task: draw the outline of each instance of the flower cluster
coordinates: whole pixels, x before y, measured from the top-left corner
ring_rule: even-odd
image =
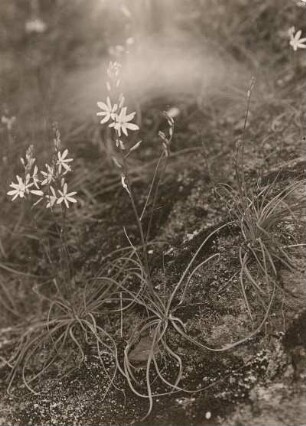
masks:
[[[128,107],[124,106],[125,100],[123,93],[119,93],[117,102],[113,103],[111,100],[111,96],[115,97],[121,83],[120,74],[121,65],[117,62],[110,62],[107,71],[108,79],[106,83],[106,87],[109,93],[106,99],[106,102],[96,102],[101,111],[97,112],[97,116],[103,117],[99,123],[104,124],[109,123],[108,126],[116,131],[116,146],[123,150],[125,149],[125,145],[122,139],[122,135],[128,136],[128,131],[134,131],[139,130],[139,126],[132,122],[136,114],[135,112],[130,113],[126,112]]]
[[[34,155],[34,150],[32,145],[27,149],[25,159],[21,157],[21,162],[24,168],[24,177],[16,176],[17,183],[12,182],[9,187],[13,188],[7,194],[12,197],[12,202],[17,198],[29,198],[34,196],[34,206],[43,201],[45,201],[46,208],[52,208],[56,205],[61,205],[69,209],[69,203],[76,203],[77,201],[74,197],[77,192],[68,192],[68,187],[64,176],[71,171],[70,163],[74,160],[68,156],[68,149],[61,151],[60,144],[59,132],[56,130],[56,136],[54,140],[54,150],[51,165],[45,163],[45,170],[39,170]]]
[[[122,92],[120,92],[120,86],[121,82],[120,77],[121,64],[116,61],[109,63],[107,74],[108,78],[106,84],[108,95],[105,102],[96,102],[101,111],[97,112],[97,116],[101,117],[100,123],[104,124],[108,123],[108,127],[114,129],[115,133],[115,144],[120,153],[121,160],[114,156],[112,158],[116,167],[120,170],[122,187],[130,194],[129,186],[125,168],[122,164],[131,152],[136,150],[140,145],[142,141],[139,141],[130,148],[127,153],[124,137],[127,138],[129,131],[135,131],[139,130],[138,125],[132,122],[137,112],[128,113],[125,104],[125,98]],[[116,102],[111,101],[115,98]]]

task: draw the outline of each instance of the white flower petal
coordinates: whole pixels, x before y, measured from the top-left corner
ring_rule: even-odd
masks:
[[[98,107],[104,110],[108,110],[108,109],[107,105],[103,102],[97,102]]]
[[[66,196],[68,197],[66,198],[69,202],[76,203],[77,201],[77,200],[71,197]]]
[[[125,120],[126,122],[130,121],[135,117],[136,113],[137,112],[133,112],[129,114],[130,115],[125,116]]]
[[[43,191],[39,190],[31,190],[30,192],[35,195],[42,197],[44,195]]]
[[[132,130],[134,131],[139,130],[139,126],[133,123],[127,123],[126,125],[127,129]]]
[[[60,158],[65,159],[67,156],[69,151],[67,150],[69,149],[65,149],[63,153],[62,152],[62,157]],[[65,161],[67,161],[66,159]]]
[[[100,122],[100,124],[104,124],[109,121],[110,117],[110,116],[108,113]]]

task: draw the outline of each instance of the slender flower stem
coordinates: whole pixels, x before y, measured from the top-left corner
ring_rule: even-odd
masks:
[[[148,282],[150,282],[150,271],[148,258],[147,247],[147,242],[144,233],[142,225],[139,214],[137,210],[136,204],[134,198],[133,191],[130,182],[127,164],[125,159],[123,155],[122,157],[123,161],[124,175],[125,175],[128,188],[129,192],[129,195],[131,202],[134,214],[137,224],[140,236],[143,252],[145,270],[147,275]]]
[[[161,169],[156,186],[153,198],[150,217],[146,235],[146,241],[148,241],[150,236],[150,232],[151,230],[154,212],[155,207],[157,199],[159,187],[166,170],[168,157],[166,157],[163,151],[159,160],[160,160],[157,165],[156,170],[157,170],[161,161],[164,160],[163,168]]]
[[[244,165],[245,143],[245,136],[250,107],[251,98],[255,83],[255,79],[256,78],[252,77],[247,94],[247,103],[242,134],[241,140],[239,140],[237,144],[236,161],[235,163],[236,173],[240,195],[244,198],[243,196],[246,196],[247,191],[246,189],[244,169]],[[240,151],[240,161],[239,158],[239,149]]]
[[[163,156],[163,153],[162,153],[159,158],[156,166],[155,169],[148,194],[146,197],[145,205],[144,206],[142,212],[140,216],[140,220],[142,220],[145,213],[146,209],[148,205],[149,200],[151,196],[157,176],[158,168]]]

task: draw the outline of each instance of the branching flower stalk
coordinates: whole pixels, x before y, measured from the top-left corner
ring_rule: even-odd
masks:
[[[123,366],[118,362],[118,369],[126,379],[131,389],[136,395],[148,399],[149,403],[148,411],[145,417],[151,412],[153,405],[153,398],[160,395],[153,392],[152,388],[153,380],[151,376],[153,370],[164,385],[170,387],[171,391],[185,390],[179,386],[182,376],[182,370],[183,366],[181,358],[169,345],[167,341],[168,329],[172,328],[180,335],[201,349],[216,352],[223,352],[243,343],[260,331],[268,317],[274,297],[274,288],[263,319],[260,323],[251,333],[235,342],[219,348],[211,347],[194,339],[189,335],[183,322],[176,314],[184,299],[190,280],[199,267],[218,257],[217,253],[202,261],[200,265],[194,266],[196,259],[206,243],[218,233],[221,229],[230,225],[228,222],[214,231],[207,237],[196,251],[181,277],[170,294],[167,300],[162,299],[151,283],[149,260],[147,253],[147,249],[158,192],[167,163],[174,130],[174,122],[172,117],[166,116],[169,127],[169,135],[159,131],[163,150],[158,160],[141,216],[138,212],[129,175],[129,170],[127,159],[131,152],[139,147],[140,141],[127,151],[124,136],[128,137],[128,130],[138,130],[131,121],[136,113],[127,114],[121,93],[118,103],[112,103],[108,96],[106,103],[97,103],[102,110],[98,115],[102,116],[101,124],[109,123],[109,127],[114,129],[115,134],[114,139],[118,154],[113,159],[115,166],[119,169],[121,176],[121,183],[129,196],[138,226],[143,252],[143,259],[141,259],[126,233],[126,236],[136,256],[135,260],[128,258],[120,258],[117,262],[129,263],[138,265],[141,286],[137,291],[131,290],[126,284],[126,277],[118,284],[120,291],[120,314],[134,304],[138,305],[146,311],[147,316],[130,337],[124,351]],[[148,336],[149,340],[148,355],[145,372],[146,390],[145,394],[139,390],[139,384],[134,371],[134,367],[130,359],[131,350],[137,343],[141,336]],[[173,382],[166,378],[161,370],[157,357],[158,355],[168,357],[177,363],[178,367],[176,376]],[[107,88],[111,93],[113,84],[117,90],[120,85],[119,68],[111,64],[107,73],[113,77],[107,83]],[[247,190],[243,171],[237,169],[237,176],[240,180],[241,196],[246,196]],[[143,228],[143,218],[149,206],[150,200],[152,200],[150,217],[146,233]],[[253,80],[248,92],[247,109],[244,126],[243,139],[247,123],[251,95],[254,84]],[[242,140],[239,147],[242,161],[244,156],[244,141]],[[177,302],[178,293],[182,294]],[[115,69],[115,73],[110,71]],[[123,305],[123,301],[128,304]]]
[[[158,194],[158,190],[166,167],[166,160],[161,172],[159,169],[163,159],[167,160],[170,150],[170,144],[172,140],[174,129],[174,120],[170,116],[166,116],[169,126],[169,136],[162,132],[158,133],[162,140],[163,151],[158,161],[145,203],[140,215],[138,211],[133,190],[129,171],[128,158],[132,152],[137,150],[142,142],[141,140],[128,149],[127,146],[128,131],[136,131],[140,128],[132,121],[137,113],[127,113],[127,108],[125,105],[125,98],[122,93],[118,93],[121,85],[120,74],[121,65],[117,62],[110,62],[107,71],[108,78],[106,85],[109,94],[105,102],[98,102],[97,105],[101,110],[96,114],[102,118],[100,123],[104,124],[108,123],[108,127],[114,129],[114,141],[117,154],[112,159],[120,174],[122,187],[126,190],[130,199],[139,232],[142,249],[142,253],[144,266],[147,277],[147,282],[153,296],[154,292],[152,287],[150,273],[150,268],[147,249],[154,210]],[[148,227],[145,232],[142,221],[150,200],[153,195],[151,211]],[[112,102],[111,98],[116,100],[116,102]]]
[[[73,159],[69,157],[69,149],[62,149],[59,131],[55,126],[53,154],[50,163],[45,165],[45,170],[40,170],[36,163],[33,145],[26,152],[25,158],[20,159],[24,169],[23,177],[17,176],[17,183],[11,183],[11,188],[8,194],[13,200],[20,199],[24,200],[30,204],[32,209],[40,207],[50,210],[59,236],[60,248],[60,263],[58,267],[53,260],[47,243],[42,241],[45,254],[51,268],[52,278],[35,284],[33,289],[40,299],[48,302],[48,309],[41,320],[32,323],[21,335],[17,346],[13,354],[7,363],[11,368],[8,388],[9,392],[16,377],[21,373],[22,379],[28,390],[35,393],[32,383],[43,375],[52,365],[58,357],[66,356],[66,352],[71,350],[81,363],[84,359],[84,343],[90,340],[95,343],[100,362],[109,381],[108,389],[112,385],[116,374],[117,350],[114,340],[96,321],[96,317],[107,313],[107,307],[103,305],[107,299],[118,287],[115,280],[106,277],[101,280],[91,280],[90,286],[80,287],[75,286],[71,260],[66,235],[66,215],[70,205],[76,203],[75,192],[69,192],[66,176],[71,170],[71,163]],[[48,350],[47,357],[34,376],[28,378],[27,371],[33,360],[40,353],[44,347]],[[103,354],[112,359],[114,367],[112,374],[104,366]],[[48,288],[47,295],[43,293],[43,288]]]
[[[71,171],[70,163],[74,160],[69,157],[68,149],[62,150],[59,131],[55,127],[54,148],[51,163],[45,165],[45,170],[40,170],[37,165],[32,145],[27,151],[24,159],[20,159],[24,169],[24,177],[17,176],[17,183],[12,183],[8,195],[12,197],[13,201],[20,198],[29,202],[32,208],[40,206],[50,210],[59,236],[60,246],[60,263],[59,268],[55,264],[47,246],[43,244],[53,277],[44,282],[35,283],[33,290],[38,296],[48,304],[48,309],[40,320],[33,322],[25,330],[21,328],[21,335],[17,346],[7,363],[11,368],[8,387],[9,393],[16,378],[20,373],[24,384],[29,391],[36,393],[33,383],[40,378],[60,357],[68,363],[71,350],[79,364],[85,360],[84,343],[93,342],[102,367],[109,382],[106,388],[106,393],[114,381],[117,369],[117,349],[113,337],[100,325],[96,321],[97,316],[107,315],[108,311],[105,302],[118,288],[116,281],[107,277],[98,280],[92,279],[89,285],[78,287],[74,286],[74,275],[71,270],[72,264],[66,238],[66,215],[70,205],[76,203],[75,192],[69,192],[65,176]],[[48,350],[44,361],[40,363],[34,375],[28,377],[27,371],[37,355],[41,354],[43,348]],[[104,364],[105,355],[111,359],[114,367],[109,371]]]
[[[66,286],[65,293],[69,294],[72,283],[72,274],[71,270],[72,264],[66,238],[66,213],[70,205],[77,202],[75,196],[77,192],[69,192],[66,180],[67,173],[71,172],[71,168],[70,163],[74,160],[68,156],[69,152],[68,149],[61,150],[61,143],[60,134],[56,126],[54,126],[53,152],[50,164],[45,164],[45,170],[40,170],[37,165],[33,146],[29,147],[24,158],[20,158],[24,169],[24,173],[23,177],[17,176],[17,183],[11,183],[9,187],[13,188],[7,194],[12,197],[12,202],[19,198],[28,202],[33,208],[38,205],[42,205],[51,212],[55,226],[59,236],[60,244],[60,270],[68,275],[63,281],[63,285]],[[45,254],[52,267],[53,261],[47,245],[43,239],[42,244]],[[58,274],[54,266],[53,271]],[[60,221],[58,215],[58,210],[60,213]]]

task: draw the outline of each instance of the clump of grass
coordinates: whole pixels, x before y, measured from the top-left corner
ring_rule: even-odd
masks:
[[[247,95],[247,105],[242,138],[238,141],[235,159],[235,177],[237,188],[226,184],[220,185],[217,191],[227,205],[233,218],[233,222],[239,229],[244,243],[239,247],[240,275],[241,289],[249,315],[253,319],[251,305],[247,294],[248,288],[252,288],[266,313],[268,309],[265,299],[274,292],[275,286],[278,286],[278,275],[279,265],[292,271],[296,270],[292,248],[302,246],[292,233],[288,233],[288,228],[294,228],[298,227],[299,220],[306,208],[305,201],[300,192],[305,184],[304,180],[297,180],[281,188],[277,176],[273,181],[262,187],[259,179],[255,186],[246,180],[245,171],[245,135],[250,105],[251,96],[255,81],[253,78]]]
[[[148,247],[153,216],[158,196],[158,192],[166,166],[166,162],[170,152],[169,148],[174,132],[174,120],[166,115],[169,127],[169,135],[159,133],[162,140],[162,153],[157,163],[150,187],[141,213],[138,212],[133,189],[129,174],[129,166],[127,159],[134,149],[126,150],[127,141],[121,141],[121,135],[123,131],[127,137],[127,129],[123,126],[126,119],[126,111],[120,113],[120,100],[124,96],[120,94],[118,103],[111,102],[109,97],[106,103],[97,103],[102,110],[98,114],[103,116],[102,124],[110,122],[109,126],[115,129],[114,138],[118,154],[113,160],[121,175],[121,183],[129,197],[139,231],[140,241],[140,247],[136,248],[125,231],[127,239],[131,247],[131,257],[122,257],[117,259],[119,273],[124,277],[129,270],[128,265],[137,271],[137,279],[133,286],[129,286],[117,277],[117,282],[121,292],[120,307],[116,310],[122,312],[136,306],[143,312],[144,316],[127,340],[123,353],[123,361],[118,363],[118,369],[125,378],[131,390],[137,395],[148,400],[149,405],[146,417],[151,413],[153,405],[153,399],[161,394],[153,391],[153,384],[157,379],[168,389],[163,394],[184,389],[179,386],[182,378],[183,364],[181,357],[168,343],[170,333],[178,333],[180,337],[195,345],[202,350],[216,352],[226,351],[244,342],[260,331],[268,316],[272,305],[274,294],[274,288],[262,322],[250,333],[238,341],[219,348],[212,347],[191,337],[182,321],[176,312],[184,300],[191,278],[199,268],[218,257],[218,253],[208,257],[195,266],[196,261],[204,246],[222,229],[230,225],[227,223],[222,225],[207,236],[195,253],[178,281],[172,290],[168,290],[168,295],[162,294],[154,287],[152,273],[148,256]],[[135,372],[132,355],[134,348],[145,340],[146,354],[144,379],[146,390],[142,391],[139,379],[139,374]],[[112,80],[106,84],[109,90],[120,85],[119,72],[120,66],[112,64],[108,72]],[[161,364],[164,359],[172,360],[178,367],[174,378],[168,379],[164,373]],[[147,229],[144,225],[143,219],[149,206],[151,207]],[[133,124],[129,130],[138,130]],[[129,119],[134,118],[134,113],[130,113]],[[136,148],[141,144],[137,143]]]
[[[47,372],[57,361],[62,360],[68,366],[82,363],[85,359],[85,344],[94,344],[101,364],[109,380],[109,387],[113,383],[116,372],[116,346],[113,338],[97,320],[108,314],[105,302],[110,300],[118,287],[114,279],[107,277],[98,280],[85,278],[82,274],[76,274],[67,241],[66,215],[70,205],[78,201],[74,198],[77,192],[69,192],[67,188],[66,175],[72,170],[70,165],[73,159],[68,157],[68,149],[62,150],[59,130],[54,128],[54,149],[50,164],[46,164],[45,169],[41,171],[37,166],[32,145],[27,151],[25,159],[20,159],[24,169],[24,177],[17,176],[17,182],[10,185],[12,189],[8,193],[13,201],[19,198],[24,200],[35,208],[41,207],[42,211],[49,210],[58,243],[54,246],[44,238],[40,240],[48,267],[48,277],[43,284],[35,284],[33,288],[41,303],[43,311],[39,319],[35,319],[25,326],[24,323],[19,329],[21,336],[13,354],[7,363],[11,368],[8,380],[8,391],[10,391],[15,380],[20,374],[24,383],[28,390],[35,392],[33,384]],[[1,300],[7,310],[17,315],[16,307],[7,293]],[[111,374],[104,365],[104,357],[112,358],[114,367]],[[31,375],[31,368],[35,370],[33,360],[38,361],[38,372]],[[5,266],[1,264],[2,268],[12,272],[17,272]],[[38,276],[33,276],[34,283],[38,283]],[[38,232],[38,225],[35,221],[35,226]],[[43,362],[38,360],[43,355]]]
[[[278,282],[279,265],[294,271],[296,268],[292,248],[300,246],[299,240],[291,241],[294,237],[288,233],[287,228],[298,225],[298,217],[305,209],[305,201],[296,195],[306,182],[298,181],[288,185],[284,189],[278,190],[276,181],[272,182],[256,193],[250,190],[246,193],[241,194],[229,186],[223,185],[222,192],[227,198],[234,219],[234,223],[238,226],[243,238],[243,244],[239,247],[240,275],[240,284],[249,315],[252,319],[251,307],[247,295],[247,288],[251,285],[262,305],[266,310],[265,296],[271,292],[271,286]]]
[[[181,391],[191,393],[202,391],[207,388],[193,390],[184,388],[180,385],[183,375],[183,361],[181,356],[169,342],[175,334],[204,351],[215,352],[224,352],[244,343],[259,332],[267,320],[274,298],[274,288],[264,317],[258,326],[245,336],[235,342],[227,344],[221,347],[213,347],[192,337],[177,312],[183,302],[191,279],[197,270],[210,262],[219,258],[219,254],[215,253],[203,260],[195,266],[196,261],[205,246],[210,240],[215,238],[221,230],[230,224],[222,225],[209,234],[200,245],[186,267],[178,281],[171,290],[167,289],[165,295],[154,286],[149,286],[145,280],[146,276],[143,265],[134,250],[136,258],[134,261],[138,269],[143,271],[142,276],[144,280],[138,291],[118,281],[118,285],[122,291],[123,299],[143,313],[144,318],[140,320],[137,326],[129,336],[123,351],[123,361],[118,363],[118,369],[125,378],[131,390],[138,396],[148,400],[148,409],[144,418],[148,417],[152,410],[155,398],[174,392]],[[144,354],[143,375],[138,371],[138,367],[134,365],[133,353],[138,346]],[[169,379],[169,370],[163,368],[167,361],[177,366],[173,377]],[[154,383],[158,380],[164,386],[164,391],[154,392]],[[143,387],[143,380],[145,384],[145,391]]]
[[[53,366],[56,361],[63,361],[66,368],[78,365],[85,361],[85,348],[86,344],[94,345],[102,367],[109,380],[109,385],[107,389],[112,385],[116,374],[116,362],[113,362],[113,373],[104,365],[106,358],[116,360],[116,346],[113,338],[102,326],[97,324],[97,318],[108,314],[105,304],[116,287],[111,279],[105,278],[89,285],[75,293],[69,299],[63,296],[58,282],[54,279],[52,284],[57,291],[49,296],[43,294],[42,289],[37,286],[35,291],[49,306],[47,313],[43,318],[32,322],[22,334],[16,349],[7,363],[11,368],[8,380],[9,380],[8,390],[9,392],[16,378],[20,373],[24,384],[30,392],[37,393],[33,385],[45,373]],[[33,360],[35,361],[35,365],[39,365],[38,372],[33,374],[34,365]],[[44,286],[48,286],[49,293],[51,283],[47,282]],[[39,363],[42,354],[44,359]]]

